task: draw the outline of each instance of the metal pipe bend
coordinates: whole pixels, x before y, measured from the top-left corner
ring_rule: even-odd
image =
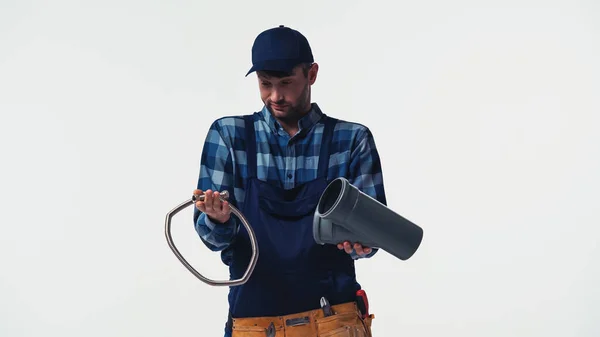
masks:
[[[201,195],[198,199],[194,196],[180,204],[167,213],[165,221],[165,235],[170,248],[182,264],[195,276],[201,281],[212,286],[237,286],[246,283],[249,279],[257,263],[259,253],[257,240],[254,231],[246,218],[237,208],[230,203],[229,206],[232,212],[241,222],[247,230],[251,244],[252,254],[248,268],[241,278],[232,280],[213,280],[206,277],[201,274],[191,266],[181,254],[174,244],[171,233],[171,222],[173,217],[178,213],[191,205],[194,205],[197,200],[203,200],[205,195]],[[228,199],[229,195],[228,191],[224,191],[220,193],[220,200],[224,201]]]

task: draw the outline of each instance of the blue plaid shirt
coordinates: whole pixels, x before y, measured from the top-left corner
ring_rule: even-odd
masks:
[[[321,135],[324,124],[317,124],[323,114],[315,102],[311,111],[299,121],[299,132],[292,137],[281,126],[265,107],[258,113],[260,118],[255,124],[257,147],[257,178],[275,185],[288,189],[316,178]],[[215,120],[210,127],[206,137],[201,157],[200,170],[197,188],[203,190],[222,191],[227,190],[230,194],[229,202],[240,210],[243,208],[245,193],[243,181],[247,178],[246,153],[241,145],[245,136],[245,124],[242,116],[227,116]],[[339,119],[334,130],[329,161],[328,178],[344,177],[363,192],[386,204],[381,164],[372,133],[367,127],[360,124]],[[228,246],[240,227],[238,219],[232,215],[226,224],[215,224],[204,214],[195,209],[194,216],[195,229],[206,246],[213,251],[220,251],[223,262],[227,264],[230,257]],[[374,249],[367,257],[373,256],[378,250]],[[352,258],[359,259],[358,255],[352,251]]]

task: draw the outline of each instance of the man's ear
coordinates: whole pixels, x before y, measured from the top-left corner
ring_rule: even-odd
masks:
[[[319,67],[317,63],[313,63],[310,68],[308,73],[308,77],[309,83],[310,85],[314,84],[317,78],[318,71]]]

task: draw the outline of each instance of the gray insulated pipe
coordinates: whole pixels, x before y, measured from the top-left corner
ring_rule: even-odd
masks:
[[[422,228],[396,213],[375,199],[361,191],[344,178],[337,178],[330,183],[322,194],[315,212],[313,222],[313,234],[315,241],[319,244],[337,244],[344,241],[357,242],[367,247],[382,249],[401,260],[407,260],[414,254],[420,245],[423,235]]]

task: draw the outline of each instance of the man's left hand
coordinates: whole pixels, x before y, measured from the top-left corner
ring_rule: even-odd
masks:
[[[344,249],[346,253],[351,254],[354,247],[354,251],[360,256],[363,257],[372,252],[372,249],[369,247],[365,247],[363,246],[359,243],[353,243],[353,244],[348,241],[344,241],[346,242],[340,243],[336,246],[341,250]]]

